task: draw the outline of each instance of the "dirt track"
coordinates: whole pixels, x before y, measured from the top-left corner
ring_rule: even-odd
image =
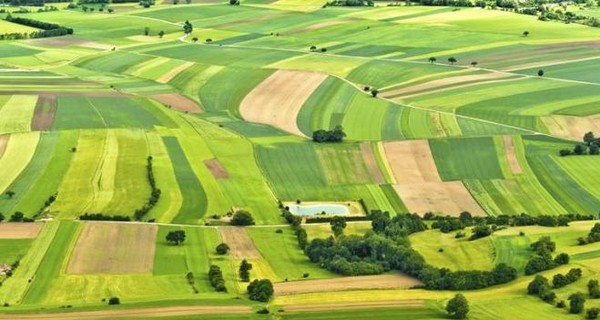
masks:
[[[240,113],[245,120],[257,123],[268,124],[299,136],[305,136],[298,127],[296,121],[298,113],[305,102],[319,85],[326,79],[327,75],[319,73],[302,71],[292,71],[278,70],[251,91],[243,100],[240,106]]]
[[[43,223],[0,223],[0,239],[29,239],[37,237],[43,226]]]
[[[275,283],[274,287],[276,295],[285,295],[306,293],[364,289],[404,289],[413,287],[422,284],[419,280],[405,275],[397,274],[387,274],[385,275],[364,276],[350,277],[345,277],[329,279],[309,280],[287,282]]]
[[[517,157],[516,158],[515,148],[513,140],[511,136],[504,136],[503,139],[504,144],[508,162],[510,168],[512,173],[515,174],[519,174],[523,173],[523,172]]]
[[[123,309],[99,311],[90,311],[63,313],[27,314],[0,314],[0,319],[20,319],[43,320],[50,320],[91,319],[104,319],[127,318],[134,318],[141,319],[146,318],[169,317],[180,317],[198,315],[221,314],[249,314],[253,311],[247,306],[189,306],[187,307],[168,307],[152,308],[130,309]]]

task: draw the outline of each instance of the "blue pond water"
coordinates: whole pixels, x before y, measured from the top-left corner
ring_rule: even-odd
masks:
[[[304,205],[300,205],[294,204],[289,206],[289,210],[292,214],[297,215],[317,215],[323,212],[327,214],[334,215],[348,215],[349,211],[347,207],[343,205],[333,204],[324,204]]]

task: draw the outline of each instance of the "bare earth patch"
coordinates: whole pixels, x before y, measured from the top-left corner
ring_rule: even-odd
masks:
[[[313,304],[304,304],[288,305],[284,306],[285,312],[305,312],[331,310],[351,310],[366,309],[389,308],[413,308],[426,306],[423,300],[384,300],[382,301],[361,302],[343,303],[335,303]]]
[[[151,272],[153,268],[157,226],[151,225],[117,224],[113,223],[86,223],[77,243],[70,260],[67,272],[73,274],[95,274],[99,273],[112,274],[147,273]]]
[[[157,82],[162,83],[167,83],[180,73],[184,71],[186,69],[192,66],[194,64],[191,62],[186,62],[171,70],[157,79]]]
[[[50,129],[52,125],[57,109],[57,103],[56,96],[52,95],[40,95],[37,102],[33,119],[32,118],[31,129],[33,131],[46,131]]]
[[[225,168],[222,165],[218,160],[213,158],[214,159],[205,160],[204,162],[206,166],[211,172],[216,179],[228,179],[229,175]]]
[[[597,116],[587,117],[563,116],[553,115],[554,116],[542,117],[543,122],[549,130],[550,134],[569,139],[580,141],[585,133],[590,131],[595,132],[600,132],[600,117]]]
[[[377,184],[385,184],[385,179],[377,163],[375,156],[373,152],[372,145],[369,141],[361,144],[360,149],[361,147],[361,152],[366,166],[373,180]]]
[[[43,226],[43,223],[0,223],[0,239],[29,239],[36,238]]]
[[[304,135],[297,126],[297,115],[303,105],[317,87],[326,79],[327,75],[319,73],[303,71],[296,71],[278,70],[251,91],[244,99],[240,106],[240,112],[243,118],[248,121],[257,123],[268,124],[296,135],[304,137]]]
[[[219,233],[223,243],[226,243],[230,248],[230,253],[234,258],[239,259],[261,259],[262,257],[260,253],[255,246],[253,242],[246,229],[242,227],[219,227]]]
[[[508,162],[512,173],[515,174],[519,174],[523,173],[523,172],[517,157],[516,158],[515,148],[512,137],[510,136],[503,136],[503,140],[507,157]]]
[[[408,98],[420,94],[424,94],[427,90],[446,88],[446,87],[468,83],[473,83],[511,77],[514,75],[502,73],[494,72],[484,74],[457,76],[434,80],[427,82],[393,90],[382,93],[381,96],[385,98],[402,96]]]
[[[410,211],[423,214],[429,211],[458,216],[463,211],[468,211],[474,215],[485,215],[484,211],[473,198],[462,182],[458,181],[443,182],[439,175],[427,140],[415,140],[384,143],[384,150],[396,181],[394,189]]]
[[[73,312],[65,313],[16,314],[1,314],[0,319],[21,319],[44,320],[81,319],[98,319],[135,318],[139,319],[148,318],[173,317],[181,317],[198,315],[219,314],[247,314],[253,311],[247,306],[181,306],[179,307],[162,307],[150,308],[128,309],[123,309],[96,311]]]
[[[179,111],[193,113],[201,113],[202,110],[198,104],[192,100],[180,94],[176,93],[168,93],[166,94],[161,94],[151,95],[150,97],[158,101]]]
[[[2,157],[5,151],[9,141],[10,135],[0,135],[0,158]]]
[[[365,289],[406,289],[423,284],[415,278],[400,274],[387,274],[385,275],[359,276],[355,277],[345,277],[330,279],[309,280],[286,282],[274,283],[275,295],[281,295],[300,294],[304,293],[321,292],[350,290]]]

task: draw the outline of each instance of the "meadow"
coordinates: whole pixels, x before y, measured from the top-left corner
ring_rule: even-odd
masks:
[[[586,155],[559,156],[560,149],[573,149],[588,130],[600,135],[597,27],[539,21],[537,17],[496,9],[412,5],[390,6],[378,0],[373,8],[326,6],[324,0],[242,0],[239,6],[216,0],[166,1],[145,8],[136,4],[93,5],[47,12],[10,13],[75,29],[74,36],[0,41],[0,212],[6,221],[21,212],[24,218],[42,221],[27,232],[0,221],[0,264],[20,263],[15,272],[0,285],[0,318],[71,311],[71,318],[102,316],[116,318],[142,314],[148,318],[347,319],[446,319],[445,304],[456,292],[395,287],[386,279],[407,277],[389,272],[369,283],[332,273],[308,258],[281,212],[284,203],[308,202],[352,203],[366,213],[379,209],[394,216],[404,213],[454,215],[468,209],[475,216],[597,214],[600,207],[600,156]],[[512,226],[472,242],[453,233],[428,230],[411,234],[407,241],[429,264],[455,271],[490,270],[500,262],[516,268],[519,277],[509,283],[464,293],[471,305],[471,319],[577,319],[525,292],[533,276],[525,276],[525,266],[533,253],[529,245],[545,234],[557,242],[557,251],[570,254],[570,264],[540,273],[548,277],[573,267],[582,268],[583,279],[555,291],[560,301],[576,291],[587,292],[586,281],[598,278],[599,244],[577,245],[577,237],[585,237],[594,222],[571,222],[570,227]],[[245,258],[253,265],[250,279],[268,278],[275,283],[275,297],[265,304],[250,300],[237,268]],[[314,143],[312,133],[341,125],[345,134],[343,143]],[[309,241],[333,236],[329,223],[302,223]],[[230,215],[240,210],[251,212],[255,225],[240,230],[228,227]],[[138,222],[84,222],[79,218],[86,213],[133,219],[143,210]],[[215,292],[208,275],[211,264],[221,268],[227,292]],[[371,231],[370,222],[348,222],[344,234],[361,236]],[[37,29],[0,20],[0,33],[31,32]],[[168,232],[184,230],[187,238],[181,246],[166,243]],[[230,253],[217,255],[216,246],[229,241]],[[121,306],[105,307],[110,297],[120,297]],[[194,26],[190,35],[182,32],[185,20]],[[598,300],[588,299],[586,307],[600,307]],[[254,313],[267,306],[270,316]],[[596,16],[597,7],[583,10]]]

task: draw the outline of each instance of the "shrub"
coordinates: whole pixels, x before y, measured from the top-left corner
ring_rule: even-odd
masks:
[[[244,210],[240,210],[236,212],[235,212],[231,220],[231,224],[235,226],[243,226],[254,225],[255,223],[253,218],[250,212]]]
[[[118,297],[111,297],[108,301],[108,305],[119,305],[120,303],[120,298]]]
[[[228,253],[230,249],[230,248],[226,243],[222,243],[216,246],[216,252],[220,255],[224,255]]]
[[[247,288],[250,300],[265,302],[269,301],[273,295],[274,291],[272,283],[269,279],[263,279],[261,280],[255,280],[249,284]]]

